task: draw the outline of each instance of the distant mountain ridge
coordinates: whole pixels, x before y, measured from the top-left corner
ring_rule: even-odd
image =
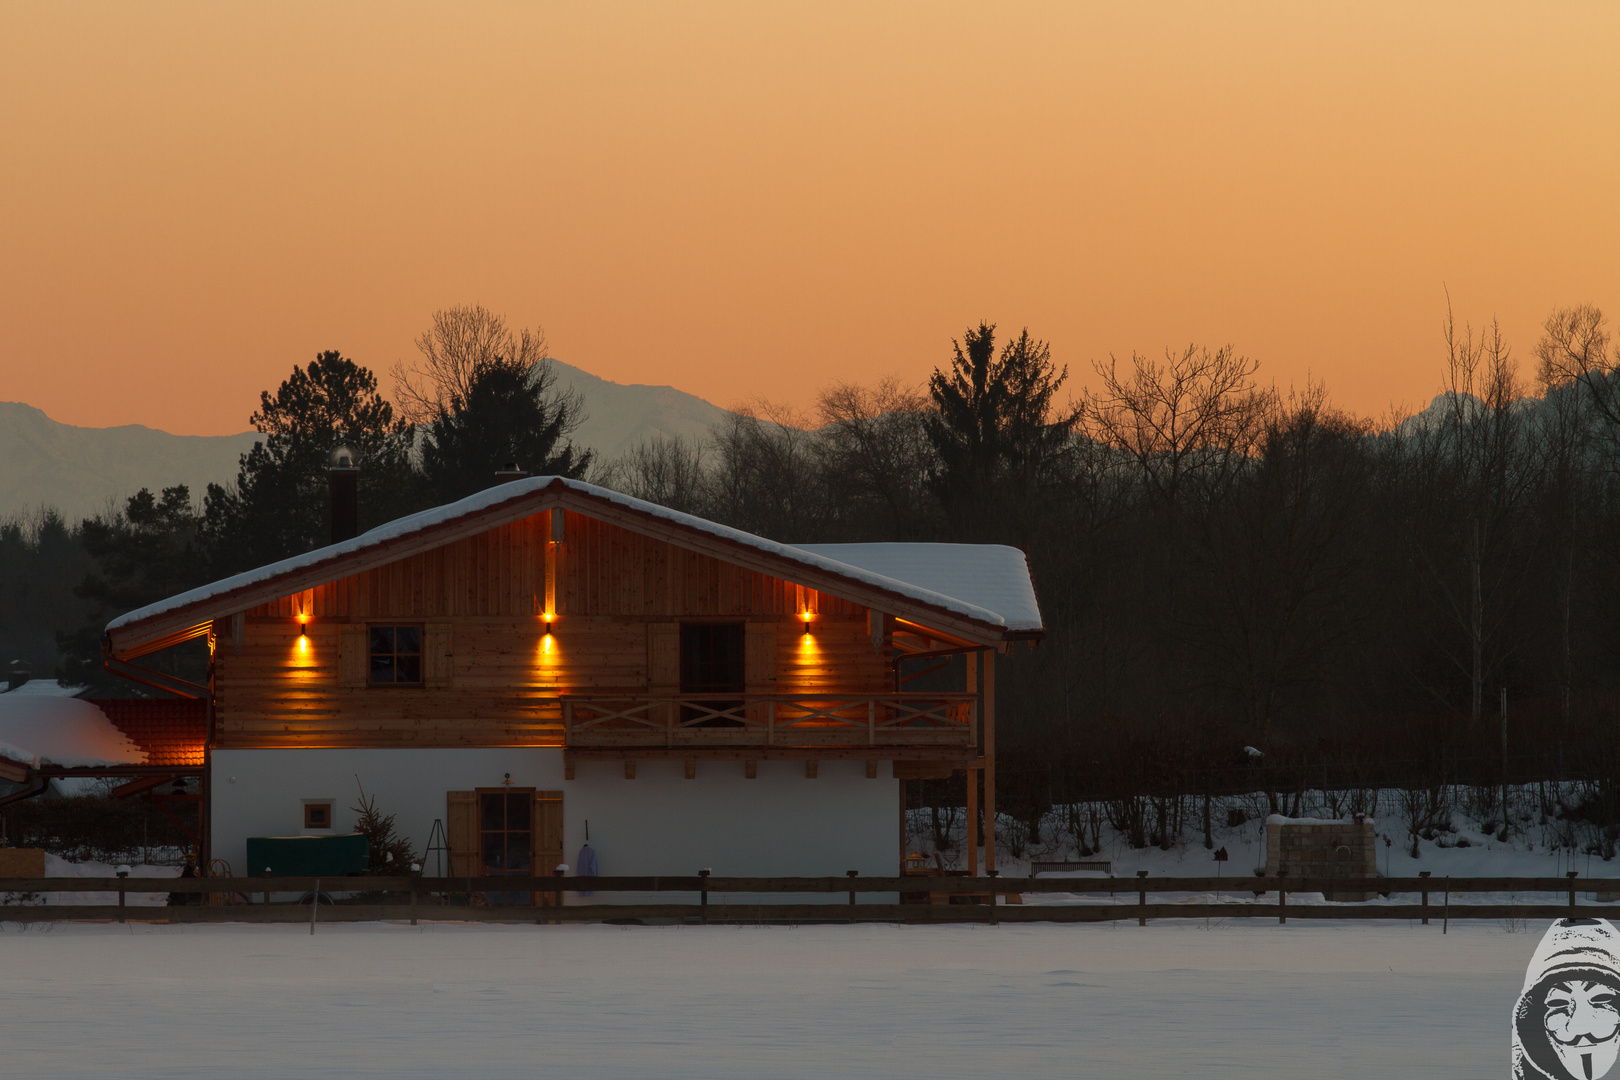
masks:
[[[236,478],[239,457],[262,435],[252,431],[226,436],[182,436],[135,424],[101,429],[57,423],[39,409],[23,403],[0,402],[0,520],[30,515],[45,507],[55,508],[70,522],[108,509],[140,489],[186,484],[198,499],[209,482],[226,483]],[[575,443],[595,450],[601,462],[611,461],[640,441],[657,436],[701,438],[727,418],[728,411],[673,387],[616,383],[553,359],[557,387],[579,393],[587,417],[572,437]]]

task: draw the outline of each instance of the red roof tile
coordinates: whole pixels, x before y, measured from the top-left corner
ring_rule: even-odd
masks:
[[[91,702],[100,708],[114,725],[144,752],[147,765],[199,766],[203,764],[207,729],[207,709],[205,701],[182,699],[96,699]]]

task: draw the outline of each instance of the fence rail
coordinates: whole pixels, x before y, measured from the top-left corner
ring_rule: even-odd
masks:
[[[116,904],[0,903],[0,921],[315,922],[399,920],[502,922],[587,922],[659,919],[717,922],[889,921],[908,922],[1091,922],[1177,918],[1260,918],[1421,920],[1599,918],[1620,913],[1620,907],[1579,903],[1580,894],[1620,895],[1620,878],[1193,878],[817,877],[731,878],[690,876],[626,877],[452,878],[355,876],[338,878],[0,878],[0,897],[24,898],[39,893],[117,893]],[[566,906],[472,906],[465,901],[482,894],[679,893],[696,894],[698,903],[573,903]],[[186,903],[160,907],[127,905],[128,895],[221,894],[250,901],[209,907]],[[846,894],[849,903],[711,903],[735,894],[816,894]],[[999,900],[1014,894],[1110,895],[1114,903],[1006,905]],[[1364,890],[1390,897],[1412,894],[1419,903],[1299,901],[1300,895]],[[860,893],[934,894],[978,903],[860,903]],[[268,901],[272,895],[354,893],[388,901],[321,903]],[[1511,902],[1452,903],[1464,894],[1509,895]],[[1187,901],[1148,903],[1149,895],[1189,893]],[[1557,903],[1518,902],[1522,894],[1555,894]]]

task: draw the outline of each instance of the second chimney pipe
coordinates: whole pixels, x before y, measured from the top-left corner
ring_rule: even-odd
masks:
[[[331,520],[330,542],[334,544],[355,537],[358,533],[358,478],[360,470],[353,452],[341,446],[330,455],[328,468],[331,504]]]

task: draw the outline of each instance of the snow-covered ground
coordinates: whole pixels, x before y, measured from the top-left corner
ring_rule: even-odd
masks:
[[[675,927],[400,925],[262,926],[0,925],[0,1059],[8,1076],[90,1077],[535,1077],[1068,1077],[1474,1077],[1503,1074],[1508,1060],[1509,1013],[1544,924],[1516,934],[1494,924],[1438,925],[1197,921],[1150,925]]]

